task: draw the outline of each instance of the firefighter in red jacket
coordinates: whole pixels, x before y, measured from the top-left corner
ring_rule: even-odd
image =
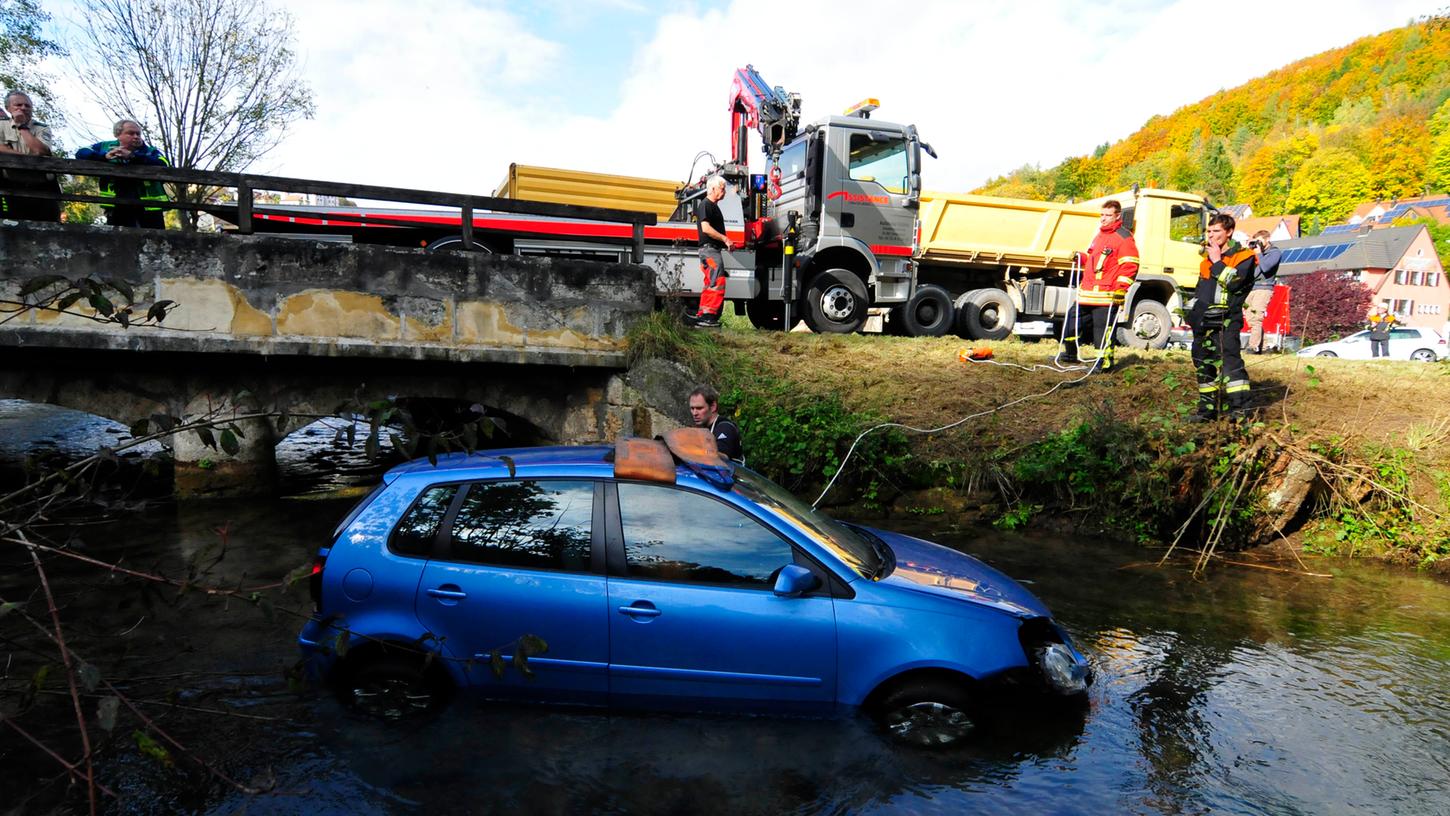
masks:
[[[1106,371],[1113,367],[1113,326],[1139,268],[1139,256],[1131,231],[1122,224],[1121,206],[1117,200],[1108,200],[1102,204],[1099,230],[1084,258],[1080,282],[1076,293],[1077,303],[1075,308],[1069,309],[1064,328],[1064,351],[1069,361],[1077,361],[1079,341],[1096,345],[1100,350],[1100,369]]]

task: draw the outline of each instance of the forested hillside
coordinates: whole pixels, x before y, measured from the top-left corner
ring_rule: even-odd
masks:
[[[1441,15],[1296,62],[1236,88],[1226,90],[1164,116],[1154,116],[1139,131],[1118,142],[1099,146],[1091,155],[1071,157],[1048,170],[1029,166],[990,181],[976,192],[994,195],[1062,200],[1088,198],[1128,188],[1134,183],[1207,193],[1216,204],[1249,203],[1257,214],[1301,214],[1306,234],[1345,218],[1358,202],[1450,190],[1450,17]]]

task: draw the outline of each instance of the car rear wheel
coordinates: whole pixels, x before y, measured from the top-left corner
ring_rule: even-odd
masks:
[[[1422,362],[1433,362],[1437,359],[1435,354],[1432,350],[1423,348],[1412,352],[1409,359]]]
[[[351,672],[339,688],[339,695],[347,706],[365,715],[387,721],[399,721],[420,718],[433,713],[447,700],[447,685],[423,668],[422,660],[390,656],[384,656],[370,661]]]
[[[1335,352],[1326,350],[1318,352],[1316,356],[1323,357],[1334,358],[1339,356]]]
[[[924,747],[939,747],[951,745],[961,741],[975,728],[975,722],[970,711],[970,698],[964,686],[936,680],[909,683],[885,695],[874,714],[878,722],[892,738],[904,743]]]

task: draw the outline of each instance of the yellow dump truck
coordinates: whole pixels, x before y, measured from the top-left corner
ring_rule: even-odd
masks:
[[[1202,196],[1157,189],[1142,189],[1077,204],[1071,204],[959,194],[922,193],[920,213],[920,235],[917,250],[917,288],[936,286],[946,290],[955,307],[958,334],[975,339],[1000,339],[1013,332],[1024,335],[1049,335],[1071,304],[1070,272],[1075,252],[1085,251],[1096,233],[1101,202],[1113,198],[1123,206],[1124,223],[1133,230],[1141,261],[1136,285],[1129,291],[1119,332],[1120,341],[1133,346],[1160,348],[1167,344],[1174,311],[1180,309],[1197,276],[1200,243],[1211,207]]]
[[[677,207],[675,192],[680,185],[672,181],[516,164],[509,165],[507,174],[494,193],[495,197],[655,213],[662,222],[668,220]]]

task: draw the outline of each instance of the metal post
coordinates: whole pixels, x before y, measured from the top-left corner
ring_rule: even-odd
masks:
[[[644,225],[639,223],[634,223],[632,230],[632,263],[637,264],[642,264],[644,260]]]
[[[460,223],[463,246],[465,251],[474,251],[475,249],[473,230],[474,212],[472,205],[466,205],[461,208],[461,214]]]
[[[237,231],[242,234],[253,234],[253,192],[250,186],[239,182],[236,188],[238,203],[238,218]]]

